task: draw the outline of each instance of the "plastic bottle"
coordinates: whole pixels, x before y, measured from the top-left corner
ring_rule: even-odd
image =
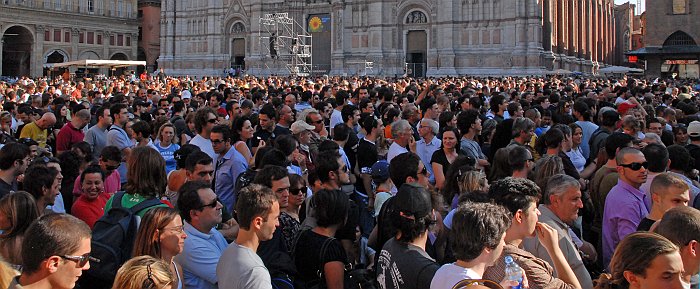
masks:
[[[517,281],[519,285],[511,287],[511,289],[522,289],[523,273],[522,268],[519,267],[517,263],[515,263],[511,255],[507,255],[504,257],[505,263],[505,276],[506,280]]]

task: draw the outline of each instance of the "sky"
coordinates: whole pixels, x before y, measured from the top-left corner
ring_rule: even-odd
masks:
[[[615,4],[623,4],[629,2],[636,5],[637,1],[638,0],[615,0]],[[646,0],[642,0],[642,10],[643,12],[645,8],[645,4]]]

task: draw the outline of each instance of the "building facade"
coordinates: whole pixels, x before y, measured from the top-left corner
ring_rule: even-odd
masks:
[[[89,59],[135,60],[137,55],[137,45],[138,29],[136,0],[0,0],[0,74],[4,76],[39,76],[50,71],[44,69],[44,64]]]
[[[284,74],[290,71],[284,67],[295,58],[287,56],[305,54],[303,36],[308,33],[312,37],[310,50],[312,73],[349,74],[436,76],[441,75],[520,75],[543,74],[556,70],[594,72],[614,59],[615,28],[614,5],[613,0],[585,0],[575,1],[553,0],[302,0],[163,0],[161,4],[161,39],[159,65],[172,75],[220,75],[229,68],[243,68],[250,74]],[[271,28],[262,18],[271,13],[287,13],[294,23]],[[288,39],[290,32],[284,29],[292,29],[293,40]]]
[[[656,0],[647,2],[647,7],[655,8],[646,10],[642,19],[644,47],[627,53],[628,55],[638,57],[641,62],[645,64],[645,73],[649,76],[656,77],[660,76],[665,77],[696,78],[700,77],[700,69],[699,65],[700,55],[700,21],[696,18],[700,11],[700,3],[695,0]]]

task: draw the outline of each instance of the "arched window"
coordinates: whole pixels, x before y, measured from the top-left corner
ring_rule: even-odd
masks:
[[[414,24],[427,23],[427,16],[421,11],[416,11],[413,11],[407,15],[406,20],[406,24]]]
[[[668,46],[689,45],[697,45],[693,38],[686,33],[681,31],[676,31],[667,38],[664,43],[663,46]]]

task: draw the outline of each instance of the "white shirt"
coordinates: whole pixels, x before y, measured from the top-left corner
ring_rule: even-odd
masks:
[[[208,139],[203,138],[201,135],[197,134],[189,143],[198,147],[204,152],[208,154],[212,159],[212,160],[216,160],[217,159],[217,155],[214,150],[211,141]]]
[[[391,160],[395,157],[403,153],[405,153],[409,151],[405,148],[399,145],[395,142],[393,142],[390,147],[387,154],[387,162],[391,163]]]
[[[451,288],[459,282],[466,279],[482,279],[482,277],[476,272],[470,269],[455,265],[454,263],[450,263],[444,265],[437,270],[432,280],[430,285],[430,289],[440,289]]]

